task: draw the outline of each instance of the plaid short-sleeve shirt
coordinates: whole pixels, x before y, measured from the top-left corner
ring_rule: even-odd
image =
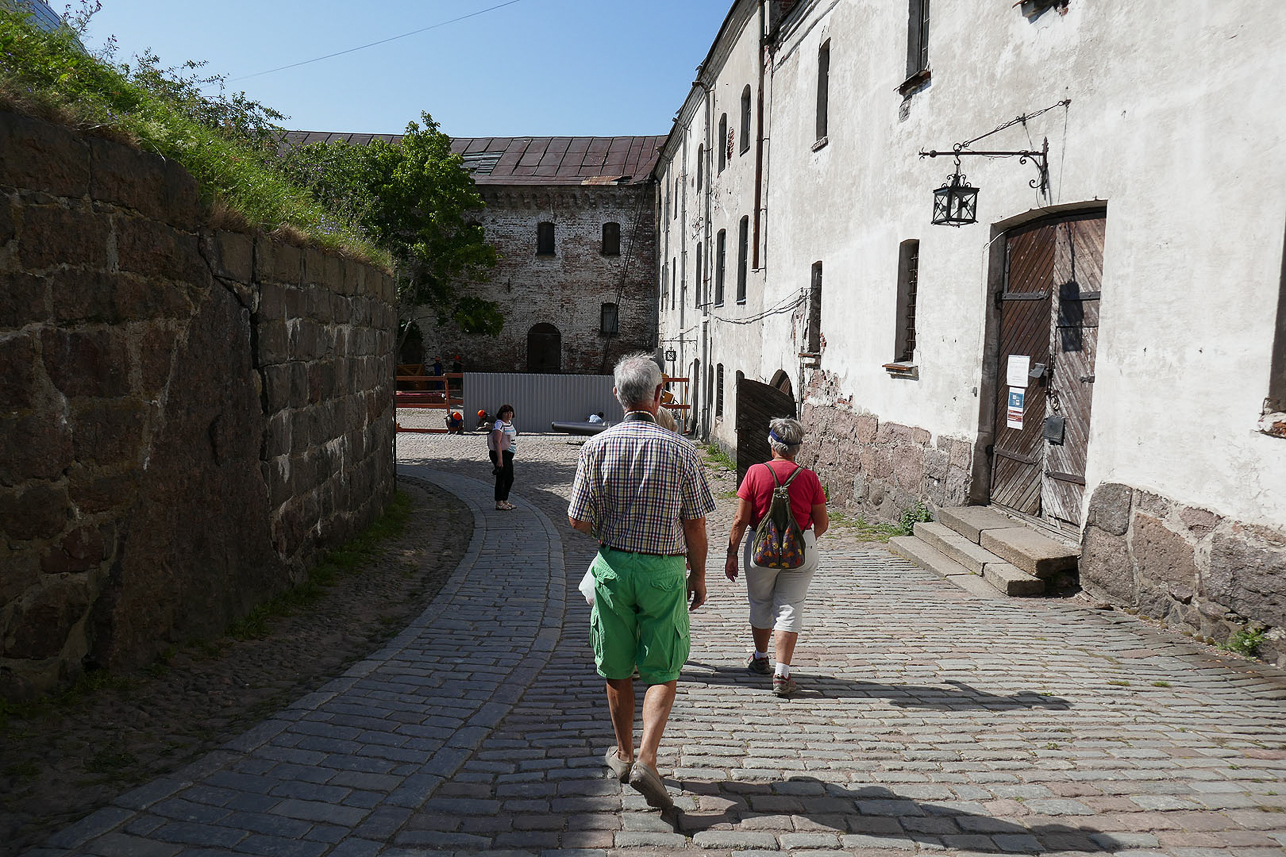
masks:
[[[590,522],[594,536],[604,545],[625,552],[670,555],[685,553],[686,547],[681,522],[704,517],[716,508],[697,452],[691,443],[651,421],[626,421],[595,436],[582,447],[568,513],[571,518]]]

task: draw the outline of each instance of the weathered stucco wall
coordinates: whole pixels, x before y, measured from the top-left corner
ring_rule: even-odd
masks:
[[[348,537],[380,512],[394,489],[392,385],[393,281],[382,272],[317,250],[298,248],[269,238],[205,229],[194,180],[177,165],[122,145],[14,114],[0,113],[0,529],[0,693],[16,697],[52,687],[91,665],[125,668],[139,665],[173,642],[214,635],[256,603],[299,579],[316,548]]]
[[[651,184],[616,186],[514,186],[490,185],[480,188],[488,207],[479,214],[488,241],[496,248],[499,260],[488,282],[476,286],[475,295],[497,302],[506,322],[499,337],[463,335],[453,323],[438,328],[432,310],[422,310],[416,317],[424,337],[425,362],[438,355],[448,367],[455,352],[461,353],[466,371],[501,372],[528,372],[528,333],[536,324],[551,324],[561,333],[561,372],[593,375],[610,370],[616,359],[627,352],[651,349],[655,334],[655,235],[651,209]],[[619,333],[610,337],[600,332],[600,314],[603,303],[618,303]],[[620,255],[602,254],[602,227],[608,221],[620,224]],[[555,253],[537,256],[537,223],[554,223]]]

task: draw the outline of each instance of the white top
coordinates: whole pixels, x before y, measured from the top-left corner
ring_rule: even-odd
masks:
[[[512,421],[508,422],[497,419],[491,432],[488,436],[488,450],[500,452],[505,450],[516,453],[516,440],[518,433]],[[496,432],[501,432],[505,440],[501,448],[496,447]]]

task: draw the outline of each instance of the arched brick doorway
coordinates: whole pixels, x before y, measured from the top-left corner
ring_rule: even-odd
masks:
[[[527,338],[527,372],[532,373],[561,373],[561,333],[553,324],[539,323],[530,328]]]

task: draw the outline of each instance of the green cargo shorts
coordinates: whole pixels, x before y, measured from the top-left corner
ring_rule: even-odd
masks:
[[[590,565],[595,584],[595,600],[591,615],[591,641],[598,673],[607,679],[629,679],[637,665],[642,681],[648,684],[662,684],[677,679],[690,651],[690,628],[688,611],[685,560],[683,556],[658,556],[623,552],[603,547]]]

